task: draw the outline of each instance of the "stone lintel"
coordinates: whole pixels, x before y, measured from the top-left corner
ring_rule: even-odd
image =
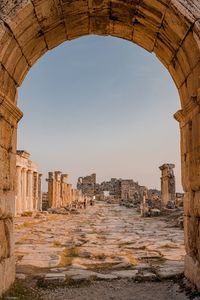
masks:
[[[9,122],[16,124],[18,123],[23,116],[23,114],[19,108],[11,102],[11,101],[0,98],[0,117],[2,117]]]
[[[25,150],[17,150],[17,155],[18,155],[24,158],[28,159],[30,157],[30,153],[29,153]]]
[[[174,164],[166,163],[159,167],[160,170],[163,170],[167,168],[167,169],[171,169],[176,167],[175,166]]]

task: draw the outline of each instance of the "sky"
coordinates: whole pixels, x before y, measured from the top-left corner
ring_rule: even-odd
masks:
[[[25,115],[19,124],[18,137],[18,149],[27,150],[31,155],[31,159],[38,164],[39,170],[43,175],[43,191],[47,190],[45,180],[49,171],[59,170],[69,175],[69,182],[75,186],[79,176],[83,176],[96,172],[98,182],[108,180],[113,177],[126,179],[130,178],[149,188],[160,188],[160,173],[159,166],[165,163],[175,163],[175,170],[177,191],[182,191],[180,180],[180,155],[179,128],[178,123],[174,120],[173,115],[180,107],[179,97],[174,83],[168,72],[156,57],[133,43],[118,38],[110,37],[86,36],[63,44],[48,52],[32,67],[19,90],[19,107]]]

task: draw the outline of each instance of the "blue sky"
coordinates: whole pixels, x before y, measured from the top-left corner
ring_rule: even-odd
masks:
[[[131,178],[143,185],[160,188],[160,172],[158,168],[161,164],[168,162],[175,163],[176,167],[177,190],[181,190],[180,177],[179,131],[178,123],[173,119],[173,113],[179,109],[180,105],[178,94],[174,84],[169,74],[156,57],[130,42],[117,38],[107,37],[87,36],[65,43],[44,55],[31,69],[19,90],[19,107],[25,114],[19,125],[18,136],[18,149],[25,149],[31,153],[32,160],[38,163],[40,169],[45,180],[48,171],[59,170],[69,174],[69,181],[75,185],[77,177],[96,172],[98,181],[106,180],[112,177]]]

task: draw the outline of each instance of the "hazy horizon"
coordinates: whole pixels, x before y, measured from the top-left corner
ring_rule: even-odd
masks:
[[[88,36],[65,43],[43,56],[31,69],[19,90],[19,107],[25,115],[19,124],[18,137],[18,149],[26,149],[31,155],[31,159],[37,163],[40,171],[43,175],[44,189],[46,189],[45,179],[49,171],[59,170],[69,174],[69,181],[75,186],[78,177],[96,173],[98,182],[106,181],[113,177],[126,179],[130,178],[149,188],[155,188],[160,189],[160,174],[159,166],[165,163],[174,163],[176,166],[175,170],[177,186],[177,191],[182,191],[180,180],[179,125],[173,118],[173,114],[181,107],[177,90],[169,74],[156,57],[130,42],[116,38],[106,37]]]

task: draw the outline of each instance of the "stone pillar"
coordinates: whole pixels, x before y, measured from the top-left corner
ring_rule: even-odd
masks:
[[[142,202],[140,206],[141,214],[142,217],[147,217],[148,215],[148,206],[146,202],[147,195],[147,191],[145,190],[143,193],[143,198]]]
[[[16,178],[17,182],[16,189],[15,211],[15,215],[17,215],[21,214],[22,210],[22,197],[21,190],[22,192],[21,182],[22,178],[21,177],[22,168],[19,166],[17,166],[16,169]]]
[[[0,246],[0,295],[8,289],[13,282],[15,278],[15,267],[14,246],[13,225],[13,221],[15,202],[16,189],[17,185],[16,178],[16,139],[17,123],[23,115],[18,108],[14,104],[7,100],[0,98]]]
[[[27,210],[29,211],[33,211],[33,171],[29,170],[27,172]]]
[[[38,200],[38,174],[37,172],[33,172],[33,211],[36,211],[37,210]]]
[[[176,197],[175,182],[175,178],[174,174],[173,169],[175,166],[174,164],[164,164],[158,168],[162,171],[161,182],[161,207],[166,207],[170,202],[174,207],[175,205]]]
[[[38,208],[37,206],[38,211],[42,211],[42,174],[38,174]]]
[[[185,194],[184,197],[184,222],[185,244],[186,249],[185,264],[185,276],[200,289],[200,92],[199,97],[192,99],[186,107],[182,110],[178,111],[175,115],[176,120],[179,121],[181,136],[181,153],[182,175],[182,183]]]
[[[66,174],[62,174],[61,177],[61,206],[65,206],[69,203],[66,202],[68,202],[67,200],[68,186],[67,181],[68,175]]]
[[[56,187],[55,193],[57,194],[55,196],[56,200],[56,206],[54,207],[61,207],[61,172],[59,171],[55,171]]]
[[[22,206],[22,213],[26,211],[27,211],[27,170],[28,169],[24,168],[22,170],[22,186],[21,184],[22,190],[22,202],[21,200]]]
[[[53,172],[49,172],[48,175],[48,180],[47,178],[48,186],[48,207],[51,208],[56,207],[54,206],[55,200],[55,181],[54,174]]]

